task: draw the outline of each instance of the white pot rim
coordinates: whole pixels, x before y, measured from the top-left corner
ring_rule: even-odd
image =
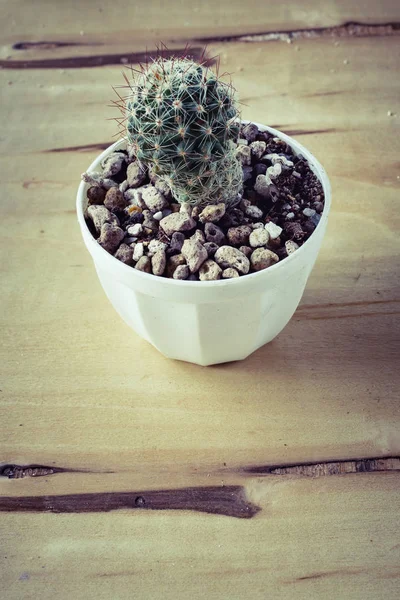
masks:
[[[264,278],[266,285],[268,281],[268,277],[272,277],[278,274],[279,269],[301,260],[303,253],[307,251],[307,246],[314,235],[314,231],[304,244],[287,257],[266,269],[260,271],[235,278],[210,281],[200,281],[176,280],[172,278],[157,277],[152,274],[145,273],[125,264],[116,258],[99,245],[89,230],[84,217],[84,208],[86,201],[86,194],[89,184],[81,181],[77,191],[76,206],[78,221],[82,230],[87,233],[92,241],[90,250],[91,254],[96,253],[107,263],[109,269],[120,273],[122,277],[127,276],[138,278],[149,283],[149,277],[154,281],[160,281],[165,286],[184,288],[203,288],[236,286],[238,290],[240,286],[249,284],[251,280],[254,284],[257,278]],[[321,182],[324,192],[325,200],[324,207],[318,227],[322,227],[327,220],[331,206],[331,185],[325,170],[316,158],[301,144],[289,136],[277,130],[254,121],[242,120],[243,124],[254,123],[262,131],[266,131],[283,140],[293,149],[296,154],[301,154],[308,162],[312,170]],[[92,163],[87,170],[89,172],[98,169],[102,160],[127,140],[123,138],[106,148]]]

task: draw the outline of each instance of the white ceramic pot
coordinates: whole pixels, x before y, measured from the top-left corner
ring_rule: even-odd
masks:
[[[329,181],[324,169],[314,157],[298,142],[276,130],[256,123],[260,130],[268,131],[287,142],[296,153],[304,156],[323,185],[325,196],[325,207],[316,230],[300,248],[288,257],[265,270],[233,279],[203,282],[174,280],[143,273],[119,261],[102,248],[91,235],[84,218],[84,212],[87,203],[86,194],[88,184],[81,182],[77,195],[77,215],[84,241],[93,259],[102,286],[111,303],[127,324],[140,336],[149,342],[165,356],[206,366],[219,363],[244,359],[260,347],[274,339],[287,324],[298,306],[308,278],[316,260],[326,228],[331,202],[331,190]],[[125,142],[121,140],[108,148],[91,164],[88,170],[99,170],[101,161],[110,153],[123,146]]]

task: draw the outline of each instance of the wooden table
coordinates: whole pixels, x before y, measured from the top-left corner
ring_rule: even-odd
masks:
[[[231,600],[254,599],[394,600],[400,597],[400,510],[399,297],[399,36],[400,4],[394,0],[274,2],[237,1],[159,4],[155,2],[71,3],[26,1],[2,3],[1,215],[1,384],[0,595],[1,599],[148,600]],[[220,54],[222,68],[232,72],[245,109],[242,116],[277,127],[305,143],[325,166],[332,180],[334,204],[327,237],[298,311],[282,335],[243,362],[205,368],[168,360],[130,331],[113,311],[103,293],[77,227],[73,202],[80,174],[117,131],[107,104],[113,96],[111,85],[120,85],[123,63],[136,61],[160,39],[175,50],[190,41],[196,54],[208,43],[210,55]],[[347,22],[364,23],[363,27],[343,26]]]

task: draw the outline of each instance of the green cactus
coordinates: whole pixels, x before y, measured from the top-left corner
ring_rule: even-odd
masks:
[[[130,92],[126,102],[127,120],[127,137],[138,160],[145,164],[168,185],[177,201],[197,205],[203,205],[218,202],[235,205],[242,187],[242,168],[236,156],[236,142],[239,134],[240,118],[232,85],[223,82],[209,68],[185,58],[166,60],[158,57],[148,68],[144,66],[130,86]]]

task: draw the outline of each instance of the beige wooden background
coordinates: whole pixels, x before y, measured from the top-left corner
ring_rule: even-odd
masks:
[[[1,154],[0,247],[1,255],[0,446],[0,599],[98,599],[317,600],[395,600],[400,594],[399,225],[400,158],[399,129],[400,3],[395,0],[273,2],[260,0],[211,2],[80,2],[3,0],[0,5]],[[243,362],[205,368],[164,359],[124,325],[106,300],[79,234],[74,211],[74,198],[80,174],[116,132],[112,109],[107,107],[126,61],[133,63],[160,41],[177,50],[190,43],[196,55],[207,43],[210,55],[220,54],[222,68],[231,72],[245,107],[242,116],[280,128],[305,143],[325,166],[333,184],[333,211],[323,248],[298,311],[282,335]]]

